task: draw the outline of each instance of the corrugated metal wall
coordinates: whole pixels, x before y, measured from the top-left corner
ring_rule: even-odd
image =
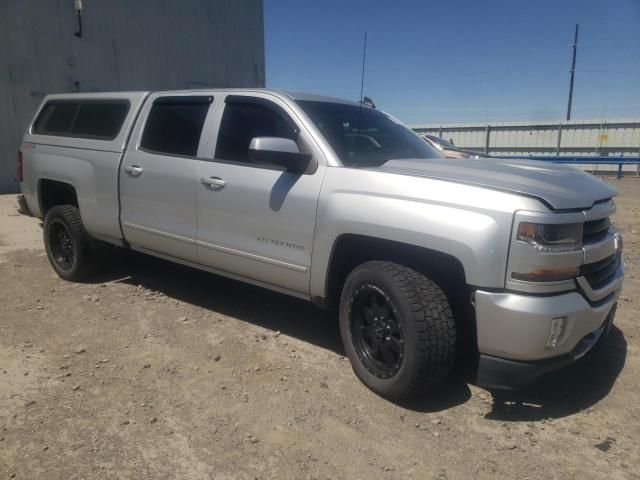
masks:
[[[457,147],[499,155],[602,155],[617,156],[621,155],[634,156],[640,155],[640,119],[582,120],[555,122],[509,122],[485,124],[445,124],[415,125],[411,127],[418,133],[436,135],[448,140],[452,139]]]
[[[0,0],[0,192],[17,191],[19,185],[15,181],[15,156],[24,130],[44,95],[48,93],[77,91],[150,90],[213,87],[263,87],[265,83],[263,6],[261,0],[83,0],[83,37],[76,37],[77,21],[73,0]]]

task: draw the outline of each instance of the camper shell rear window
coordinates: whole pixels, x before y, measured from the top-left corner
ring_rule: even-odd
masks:
[[[130,107],[129,100],[53,100],[46,103],[34,123],[32,129],[33,134],[61,136],[103,140],[112,140],[118,136]]]

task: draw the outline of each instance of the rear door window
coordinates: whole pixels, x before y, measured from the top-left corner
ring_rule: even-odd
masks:
[[[179,97],[162,97],[155,100],[150,110],[145,126],[140,145],[141,148],[152,153],[185,156],[196,156],[204,123],[213,97],[209,96],[197,96],[191,97],[181,96]]]
[[[129,110],[129,102],[125,100],[81,100],[77,101],[52,101],[47,103],[34,123],[32,132],[38,134],[60,136],[67,136],[92,139],[110,140],[116,137],[120,131],[125,118]]]

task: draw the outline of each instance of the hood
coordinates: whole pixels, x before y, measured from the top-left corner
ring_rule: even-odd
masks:
[[[537,198],[555,210],[576,209],[588,209],[596,202],[611,198],[617,194],[617,190],[594,176],[570,166],[555,164],[543,161],[490,158],[469,159],[440,158],[414,159],[391,160],[374,170],[458,182],[502,190]]]

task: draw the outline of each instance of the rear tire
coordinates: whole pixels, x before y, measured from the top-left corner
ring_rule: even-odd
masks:
[[[59,205],[51,208],[47,213],[44,220],[43,234],[45,247],[48,258],[53,268],[60,277],[69,281],[84,281],[95,273],[96,267],[93,255],[93,247],[91,238],[85,230],[77,207],[70,205]]]
[[[383,397],[393,400],[407,400],[439,385],[445,381],[455,362],[456,344],[455,322],[448,300],[441,288],[425,276],[405,266],[385,261],[369,261],[358,266],[348,275],[343,288],[340,305],[340,328],[343,343],[355,373],[366,386]]]

